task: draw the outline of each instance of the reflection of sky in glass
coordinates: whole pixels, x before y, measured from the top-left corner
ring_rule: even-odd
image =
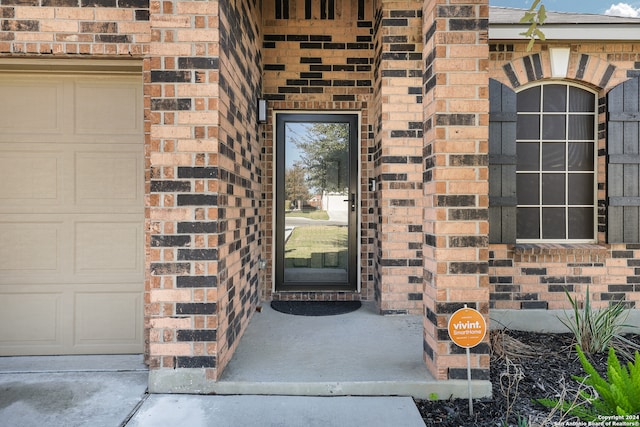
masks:
[[[289,169],[297,162],[301,161],[301,155],[300,150],[296,145],[295,141],[304,139],[302,137],[307,131],[308,127],[312,126],[312,123],[293,123],[289,122],[285,124],[286,151],[285,156],[286,168]]]
[[[300,148],[297,144],[302,143],[314,145],[322,145],[322,141],[326,140],[326,135],[318,135],[318,130],[315,126],[319,123],[313,122],[285,122],[285,129],[284,133],[285,141],[285,170],[290,171],[297,163],[305,169],[305,180],[309,180],[310,178],[302,161],[304,154],[304,149]],[[336,157],[335,149],[331,158],[322,158],[324,176],[322,185],[329,185],[324,188],[328,191],[337,191],[334,187],[348,186],[348,139],[341,136],[343,135],[333,135],[329,129],[329,136],[338,137],[341,139],[336,141],[340,147],[338,157]],[[350,126],[346,123],[330,122],[326,124],[347,133]],[[319,193],[323,191],[322,188],[317,187],[308,181],[307,184],[311,193]],[[319,159],[308,159],[313,161]],[[340,187],[339,191],[344,190]]]

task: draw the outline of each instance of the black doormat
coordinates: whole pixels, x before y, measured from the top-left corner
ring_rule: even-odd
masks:
[[[357,310],[361,307],[361,301],[271,301],[271,307],[275,310],[287,314],[306,316],[326,316],[344,314]]]

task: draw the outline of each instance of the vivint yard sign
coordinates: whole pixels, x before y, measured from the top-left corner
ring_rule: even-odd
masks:
[[[486,332],[486,323],[484,317],[477,310],[465,307],[458,310],[453,314],[449,320],[448,327],[450,337],[455,344],[464,348],[471,348],[476,346],[484,339]]]
[[[467,365],[467,375],[469,408],[469,415],[473,415],[472,391],[471,380],[470,353],[469,349],[478,345],[484,339],[486,332],[486,322],[481,313],[474,309],[470,308],[465,304],[464,308],[457,310],[450,318],[448,324],[448,330],[451,340],[457,345],[466,349]]]

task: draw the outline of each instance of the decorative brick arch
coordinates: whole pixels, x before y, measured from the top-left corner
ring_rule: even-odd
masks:
[[[616,67],[604,59],[594,56],[586,54],[578,54],[571,52],[566,79],[580,82],[595,89],[599,90],[607,86],[616,69]],[[547,51],[536,53],[516,59],[506,64],[502,67],[506,76],[508,79],[512,88],[516,89],[519,87],[538,80],[548,79],[552,77],[550,55],[548,49]]]

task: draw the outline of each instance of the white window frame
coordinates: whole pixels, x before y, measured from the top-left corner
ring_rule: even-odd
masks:
[[[555,173],[542,171],[542,149],[539,150],[539,168],[537,172],[539,189],[538,204],[534,205],[523,205],[517,204],[517,209],[527,207],[539,208],[539,221],[540,225],[538,231],[539,239],[519,239],[516,229],[516,243],[597,243],[597,206],[598,202],[597,193],[597,182],[598,172],[597,168],[598,158],[598,93],[591,88],[565,80],[547,80],[543,82],[535,82],[518,88],[516,94],[535,87],[540,87],[540,111],[534,112],[517,112],[518,116],[523,115],[536,115],[541,117],[545,115],[563,115],[567,117],[574,115],[593,115],[594,119],[593,140],[582,140],[582,142],[593,142],[593,165],[592,170],[570,171],[568,167],[569,127],[569,121],[566,119],[565,134],[564,139],[553,140],[543,139],[543,120],[539,120],[539,135],[538,139],[516,139],[516,154],[519,142],[536,142],[542,147],[543,142],[560,142],[565,144],[565,170],[556,172],[563,175],[593,173],[593,205],[568,205],[568,179],[565,179],[565,200],[563,205],[546,205],[542,203],[543,190],[542,185],[543,175]],[[594,112],[570,112],[568,107],[569,97],[566,98],[567,105],[565,112],[543,112],[544,88],[548,85],[565,85],[568,92],[570,87],[576,87],[594,95]],[[569,220],[568,207],[591,207],[593,211],[593,228],[592,232],[593,238],[589,239],[569,239]],[[565,209],[565,239],[543,239],[542,234],[542,212],[544,207],[561,207]],[[516,175],[530,173],[535,171],[519,171],[516,165]]]

